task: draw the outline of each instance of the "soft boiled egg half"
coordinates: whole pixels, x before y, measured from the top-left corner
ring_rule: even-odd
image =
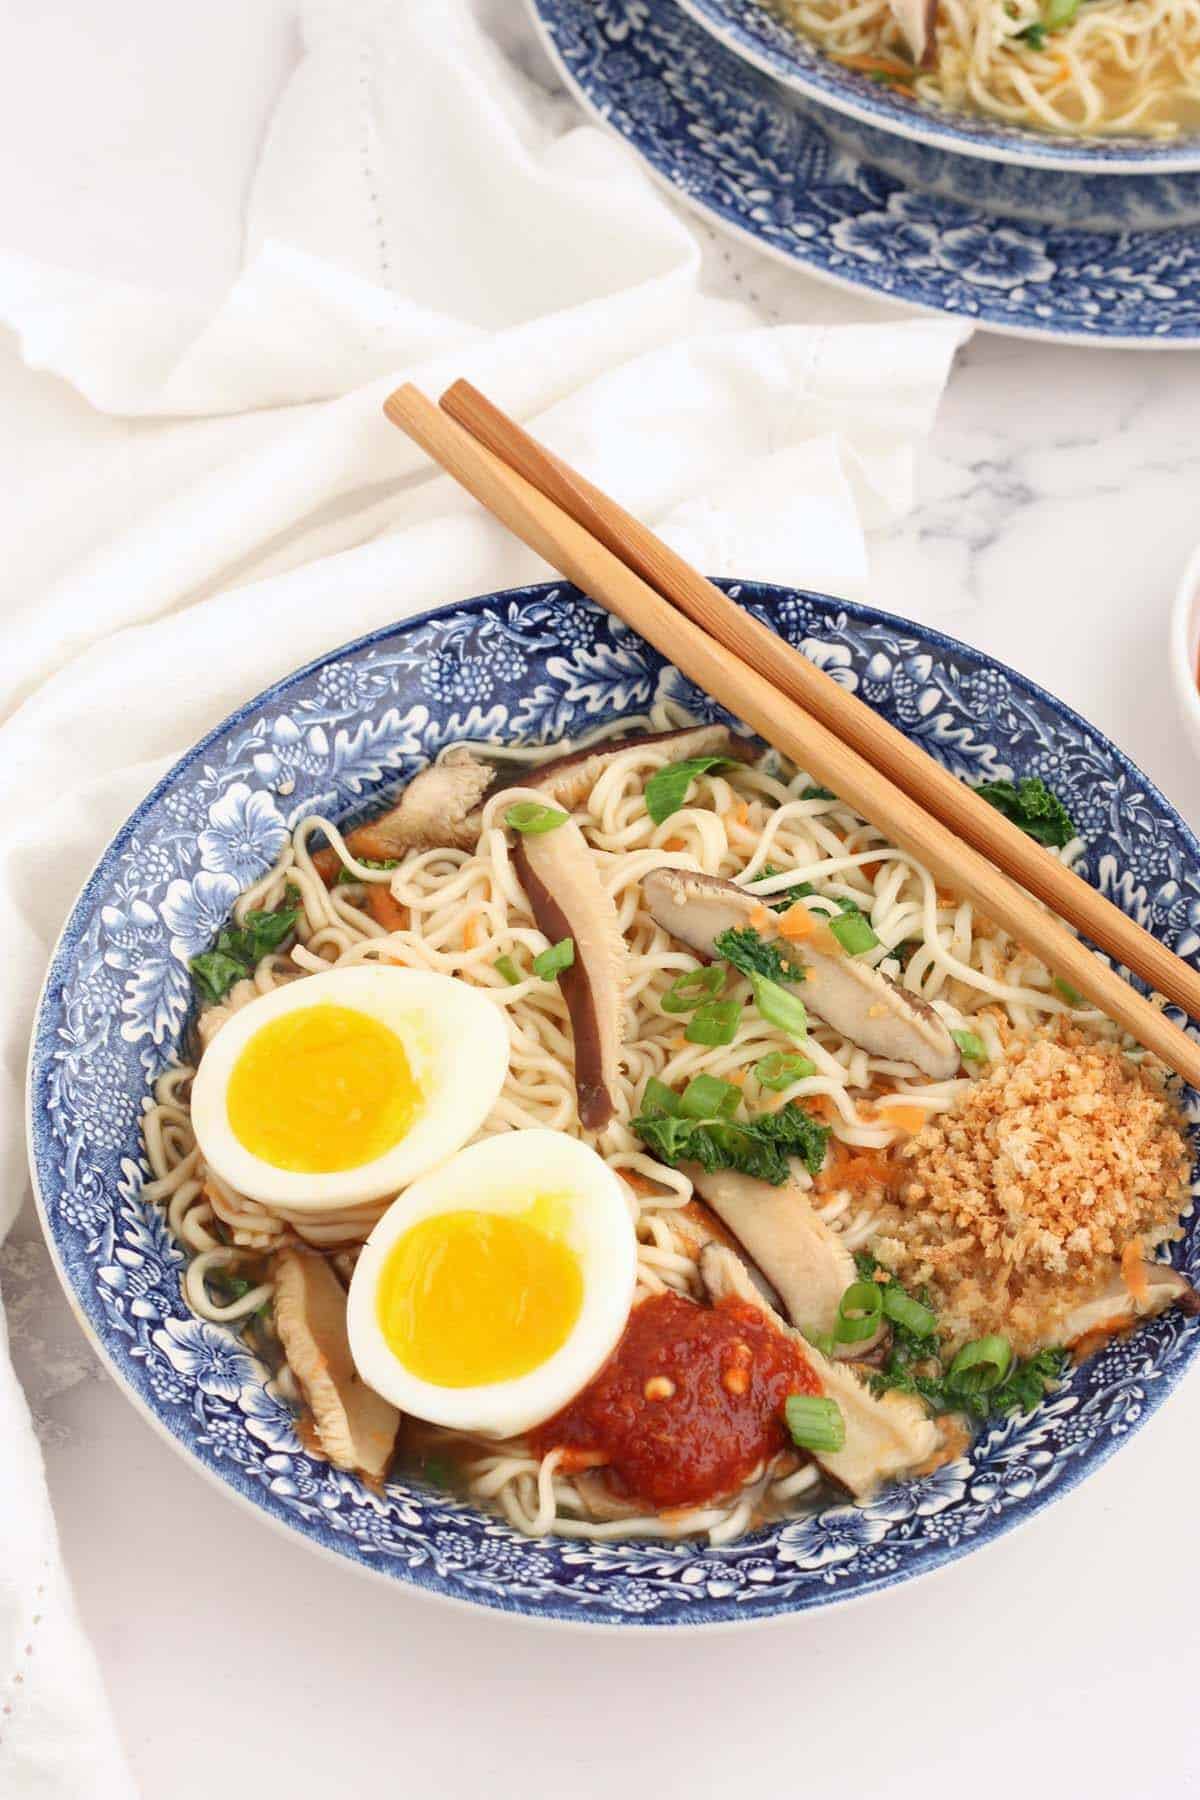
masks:
[[[630,1313],[636,1278],[636,1238],[627,1188],[597,1153],[582,1142],[553,1130],[511,1131],[470,1146],[405,1191],[375,1226],[356,1265],[349,1292],[347,1319],[352,1356],[362,1380],[406,1414],[450,1428],[500,1438],[516,1436],[553,1415],[587,1384],[614,1348]]]
[[[479,990],[446,975],[385,965],[365,964],[304,978],[272,990],[237,1012],[217,1033],[202,1058],[192,1087],[192,1122],[203,1157],[216,1174],[245,1196],[298,1211],[320,1211],[386,1197],[454,1153],[478,1130],[499,1095],[507,1071],[510,1035],[503,1014]]]

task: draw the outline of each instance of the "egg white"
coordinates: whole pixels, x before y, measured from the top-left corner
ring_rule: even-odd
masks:
[[[552,1416],[586,1385],[614,1348],[627,1322],[636,1283],[637,1250],[630,1191],[595,1151],[576,1139],[549,1129],[511,1131],[467,1148],[407,1190],[383,1216],[370,1235],[355,1268],[349,1292],[347,1321],[352,1355],[363,1381],[405,1413],[436,1424],[500,1439],[519,1435]],[[386,1343],[378,1315],[378,1291],[385,1263],[394,1245],[413,1226],[427,1217],[463,1210],[521,1214],[540,1193],[560,1196],[566,1211],[565,1240],[578,1258],[584,1286],[580,1312],[564,1343],[542,1364],[518,1378],[453,1389],[424,1381],[408,1370]]]
[[[378,1199],[396,1191],[454,1153],[478,1130],[498,1097],[507,1072],[510,1042],[504,1013],[481,992],[450,976],[392,966],[365,964],[305,978],[271,990],[236,1013],[220,1030],[202,1057],[192,1088],[192,1124],[206,1164],[237,1191],[265,1204],[285,1204],[294,1211],[325,1211]],[[306,1173],[282,1169],[248,1150],[233,1133],[228,1114],[228,1082],[243,1051],[255,1034],[283,1015],[309,1006],[339,1005],[371,1017],[399,1036],[421,1097],[413,1123],[403,1138],[382,1156],[345,1171]]]

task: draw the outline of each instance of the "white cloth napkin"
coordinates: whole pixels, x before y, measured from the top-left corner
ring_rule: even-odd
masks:
[[[244,270],[216,311],[10,256],[0,259],[0,317],[16,329],[28,364],[69,381],[100,412],[139,420],[58,471],[53,494],[29,493],[10,577],[5,656],[0,672],[0,923],[11,990],[2,1017],[5,1082],[0,1237],[26,1189],[19,1079],[37,986],[55,933],[88,868],[128,810],[189,743],[261,686],[351,636],[416,611],[547,572],[443,478],[380,416],[383,395],[405,377],[432,393],[466,374],[709,571],[786,580],[853,596],[866,590],[865,530],[898,519],[911,501],[914,448],[928,431],[962,327],[951,323],[763,328],[748,311],[701,294],[697,240],[625,151],[504,61],[465,0],[409,0],[402,6],[311,5],[304,16],[305,54],[276,111],[251,196]],[[36,1447],[0,1337],[0,1791],[30,1800],[114,1800],[133,1792],[60,1565]]]

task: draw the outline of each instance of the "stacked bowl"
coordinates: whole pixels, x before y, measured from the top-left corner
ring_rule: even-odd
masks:
[[[864,163],[883,169],[911,189],[960,201],[1001,215],[1100,233],[1200,225],[1200,134],[1158,140],[1142,135],[1076,136],[1012,125],[979,112],[941,110],[840,62],[788,26],[760,0],[678,0],[683,10],[729,51],[773,77],[802,109],[816,108],[825,131]]]

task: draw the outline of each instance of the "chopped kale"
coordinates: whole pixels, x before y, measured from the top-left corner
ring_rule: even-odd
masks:
[[[274,911],[250,911],[241,926],[227,926],[219,933],[213,950],[192,958],[189,965],[195,986],[204,999],[213,1003],[220,1002],[237,981],[251,975],[264,956],[278,948],[293,931],[300,909],[297,904]]]
[[[813,1175],[823,1166],[830,1131],[794,1100],[776,1112],[752,1115],[740,1120],[717,1114],[704,1118],[662,1115],[641,1115],[633,1120],[633,1128],[653,1156],[672,1167],[686,1160],[698,1161],[705,1170],[732,1169],[779,1186],[789,1178],[788,1156],[799,1157]]]
[[[1077,835],[1075,824],[1058,796],[1039,777],[1023,778],[1018,785],[1005,781],[984,783],[974,791],[1039,843],[1051,847],[1062,848]]]
[[[659,824],[684,805],[688,790],[693,779],[714,769],[732,766],[735,759],[719,754],[705,754],[668,764],[654,772],[645,784],[644,795],[647,811],[654,823]]]
[[[934,1413],[963,1412],[982,1420],[1011,1413],[1031,1411],[1066,1373],[1068,1358],[1065,1349],[1046,1348],[1023,1360],[1012,1363],[1000,1385],[982,1389],[965,1376],[955,1377],[938,1332],[919,1335],[892,1319],[892,1345],[883,1366],[869,1378],[873,1392],[901,1391],[921,1396]],[[887,1272],[869,1252],[859,1252],[855,1259],[860,1280],[876,1279]],[[932,1309],[931,1298],[926,1290],[915,1296],[921,1305]],[[904,1295],[907,1291],[892,1277],[887,1278],[887,1287]]]
[[[753,927],[723,931],[715,937],[714,946],[717,953],[745,976],[758,975],[781,984],[803,981],[806,975],[805,967],[789,962],[785,951],[777,943],[764,940]]]

